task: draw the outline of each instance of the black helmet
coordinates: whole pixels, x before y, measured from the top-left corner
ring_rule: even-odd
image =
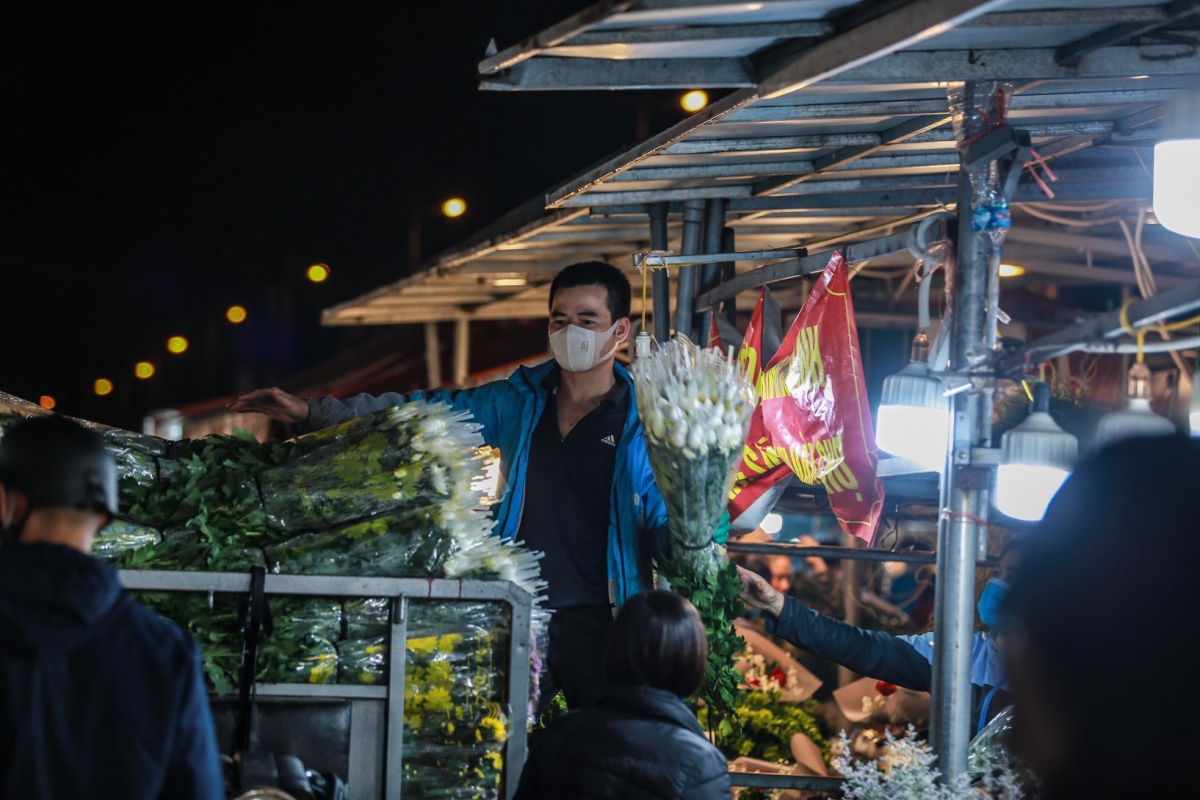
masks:
[[[7,431],[0,440],[0,482],[27,495],[31,507],[62,507],[84,509],[115,515],[118,509],[116,467],[100,435],[59,415],[51,415],[21,422]]]

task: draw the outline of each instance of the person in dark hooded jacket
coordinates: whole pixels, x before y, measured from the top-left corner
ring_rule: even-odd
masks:
[[[0,800],[115,798],[123,800],[218,800],[224,797],[223,780],[195,642],[185,632],[141,606],[121,587],[115,570],[90,555],[94,535],[116,511],[116,470],[98,434],[56,416],[19,423],[0,439]]]
[[[706,672],[708,646],[704,627],[695,608],[686,600],[667,591],[649,591],[630,597],[619,612],[611,632],[604,664],[605,683],[595,707],[572,711],[554,720],[532,745],[514,800],[728,800],[732,795],[725,757],[705,737],[699,722],[682,700],[698,691]]]

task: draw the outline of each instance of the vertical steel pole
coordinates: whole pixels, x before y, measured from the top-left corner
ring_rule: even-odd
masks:
[[[971,448],[978,442],[980,409],[978,396],[965,390],[953,396],[950,445],[942,488],[937,561],[938,584],[936,597],[931,734],[944,781],[949,782],[965,771],[970,738],[972,701],[971,664],[974,617],[974,580],[978,530],[974,520],[987,513],[981,502],[978,471],[971,466]],[[966,167],[959,170],[957,259],[951,307],[953,313],[951,371],[964,374],[971,366],[971,355],[983,346],[986,310],[986,263],[978,247],[972,225],[972,178]],[[995,118],[994,97],[978,84],[967,84],[964,105],[969,114],[981,107]]]
[[[427,384],[430,389],[440,388],[442,381],[440,354],[440,344],[437,322],[424,322],[425,354],[427,365]]]
[[[722,246],[723,252],[730,253],[736,252],[736,239],[735,230],[728,227],[724,229]],[[732,297],[724,303],[724,309],[728,322],[736,327],[737,321],[737,310],[736,297]],[[721,263],[723,281],[729,281],[736,277],[736,266],[734,261]]]
[[[677,284],[677,296],[675,322],[675,331],[691,337],[696,289],[696,266],[684,266],[679,269]],[[705,204],[705,200],[686,200],[683,209],[683,233],[681,251],[682,255],[696,255],[701,253]]]
[[[403,746],[407,629],[407,602],[405,596],[398,596],[392,600],[391,619],[391,634],[389,642],[387,721],[385,793],[386,800],[401,800],[403,773]]]
[[[716,198],[709,201],[706,215],[704,253],[709,254],[721,253],[724,241],[725,219],[728,201],[724,198]],[[703,265],[700,291],[704,292],[716,287],[720,283],[722,263],[712,263]]]
[[[723,197],[709,200],[706,213],[704,254],[713,254],[722,252],[725,216],[728,201]],[[701,293],[714,289],[720,284],[722,263],[712,263],[702,265],[700,287]],[[706,344],[714,308],[699,309],[696,333],[697,343]]]
[[[461,388],[466,382],[469,376],[470,332],[469,319],[465,318],[456,319],[454,350],[454,385]]]
[[[670,279],[666,269],[652,270],[653,307],[654,339],[662,344],[670,339],[671,322],[670,315]],[[668,208],[666,203],[655,203],[650,206],[651,238],[651,250],[668,250],[668,231],[667,220]]]
[[[512,613],[508,680],[508,699],[511,707],[508,738],[505,749],[504,770],[504,797],[510,800],[515,794],[527,755],[527,725],[529,702],[531,651],[533,643],[531,628],[532,597],[510,582],[508,586]]]

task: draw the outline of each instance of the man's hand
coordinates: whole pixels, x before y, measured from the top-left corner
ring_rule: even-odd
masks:
[[[229,405],[230,410],[243,413],[250,412],[263,414],[279,422],[287,424],[301,424],[308,420],[310,412],[308,404],[303,400],[274,387],[270,388],[255,390],[239,397],[235,402]]]
[[[742,585],[741,599],[750,607],[765,610],[778,617],[782,614],[784,603],[784,596],[776,590],[761,576],[744,568],[739,566],[738,570]]]

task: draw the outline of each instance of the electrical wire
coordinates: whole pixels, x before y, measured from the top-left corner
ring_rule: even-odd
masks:
[[[1159,342],[1135,344],[1134,343],[1098,342],[1087,343],[1080,348],[1085,353],[1118,354],[1173,353],[1178,351],[1200,347],[1200,335],[1190,337]]]
[[[1114,216],[1097,219],[1074,219],[1053,214],[1036,208],[1035,204],[1026,203],[1021,205],[1022,210],[1031,215],[1043,220],[1070,227],[1096,227],[1111,224],[1122,220],[1121,216]]]

